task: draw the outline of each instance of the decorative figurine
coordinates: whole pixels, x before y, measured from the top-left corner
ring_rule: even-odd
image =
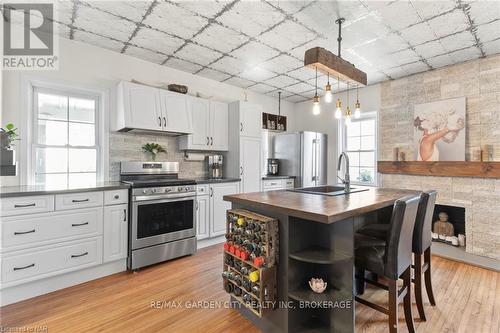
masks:
[[[322,280],[324,279],[320,278],[311,278],[310,282],[309,280],[309,285],[311,289],[312,290],[316,293],[322,293],[326,290],[327,286],[327,283]]]
[[[439,220],[434,223],[433,232],[436,233],[441,236],[441,235],[448,236],[455,236],[454,233],[454,228],[452,223],[448,222],[449,215],[445,212],[440,212],[439,215]]]

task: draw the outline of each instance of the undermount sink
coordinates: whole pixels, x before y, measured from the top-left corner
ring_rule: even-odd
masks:
[[[367,191],[370,189],[366,188],[351,187],[347,193],[344,189],[344,186],[338,186],[324,185],[326,186],[309,187],[303,188],[293,189],[287,190],[289,191],[302,193],[306,193],[324,195],[333,196],[344,195],[358,192]]]

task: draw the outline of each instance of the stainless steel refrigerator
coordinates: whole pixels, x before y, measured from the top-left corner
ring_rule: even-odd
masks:
[[[292,176],[296,176],[295,187],[307,187],[327,184],[327,134],[305,131],[304,132],[279,134],[274,136],[273,143],[274,157],[280,160],[280,174]]]

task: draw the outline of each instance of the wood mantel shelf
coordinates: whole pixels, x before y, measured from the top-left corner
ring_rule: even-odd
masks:
[[[378,172],[382,174],[403,174],[410,175],[433,176],[458,177],[498,178],[500,178],[500,162],[482,162],[460,161],[422,162],[424,161],[378,161]]]

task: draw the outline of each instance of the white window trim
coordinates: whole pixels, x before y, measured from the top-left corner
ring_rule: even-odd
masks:
[[[368,111],[370,112],[364,111],[366,112],[361,112],[361,116],[359,119],[375,119],[375,147],[374,151],[375,155],[374,172],[374,180],[373,184],[368,184],[356,181],[351,179],[351,184],[361,185],[366,186],[370,186],[379,187],[379,180],[377,164],[378,154],[378,112],[374,111]],[[345,121],[343,117],[338,123],[339,124],[338,139],[339,145],[338,147],[341,152],[347,151],[346,144],[346,136],[347,134],[345,128]]]
[[[61,80],[51,80],[34,76],[24,75],[21,79],[21,108],[23,111],[21,115],[21,120],[20,133],[23,133],[20,148],[20,183],[29,185],[35,184],[34,173],[34,157],[32,154],[36,131],[34,127],[35,122],[34,115],[34,98],[33,93],[35,88],[46,90],[54,90],[67,93],[73,95],[95,96],[98,102],[97,107],[96,127],[98,132],[96,145],[99,149],[97,159],[97,181],[103,181],[108,179],[109,171],[109,98],[110,94],[109,89],[86,85],[78,84],[71,82],[65,82]]]

